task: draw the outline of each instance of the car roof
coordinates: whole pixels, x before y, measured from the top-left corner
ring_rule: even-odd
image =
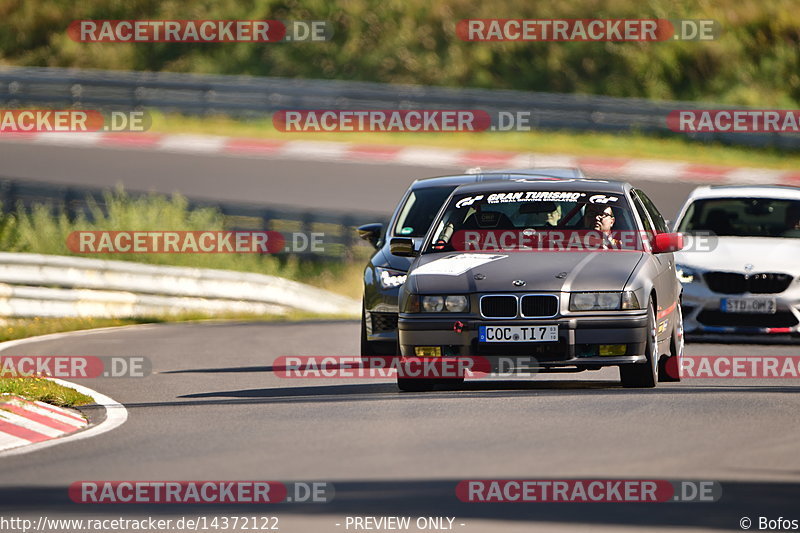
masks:
[[[492,181],[480,183],[466,184],[458,187],[456,192],[460,194],[501,191],[525,191],[529,190],[546,191],[581,191],[624,194],[631,189],[631,185],[626,182],[611,180],[589,179],[585,178],[569,179],[555,178],[551,179],[547,178],[540,180],[531,180],[524,177],[515,177],[505,181]]]
[[[412,190],[435,187],[449,187],[479,182],[503,180],[509,180],[517,178],[541,178],[546,180],[558,178],[573,179],[585,177],[580,169],[568,167],[550,167],[546,168],[509,169],[501,170],[482,170],[478,168],[469,170],[464,174],[435,177],[416,180],[411,186]]]
[[[800,188],[795,187],[774,185],[754,186],[740,186],[731,185],[727,186],[701,186],[690,192],[689,200],[719,198],[745,198],[749,197],[762,198],[789,199],[800,200]]]

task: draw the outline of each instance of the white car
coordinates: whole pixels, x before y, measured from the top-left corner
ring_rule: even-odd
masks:
[[[800,330],[800,194],[799,188],[775,186],[705,186],[695,189],[681,209],[675,224],[675,230],[687,235],[687,248],[675,254],[677,275],[683,286],[682,307],[686,332],[725,334],[798,334]],[[705,233],[716,235],[707,240],[697,236]]]

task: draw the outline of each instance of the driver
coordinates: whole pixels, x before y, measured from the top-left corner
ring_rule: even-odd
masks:
[[[780,236],[784,237],[800,238],[800,203],[794,202],[786,209],[785,220],[786,228]]]
[[[562,214],[561,205],[557,203],[554,210],[550,212],[546,213],[545,227],[558,227],[561,219]]]

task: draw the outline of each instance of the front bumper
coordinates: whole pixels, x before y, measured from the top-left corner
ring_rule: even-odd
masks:
[[[800,289],[793,287],[777,294],[763,293],[722,294],[711,291],[705,283],[696,282],[683,284],[682,308],[684,321],[684,331],[688,334],[762,335],[800,335]],[[776,314],[728,313],[722,310],[722,303],[724,298],[774,298],[776,302]]]
[[[535,360],[536,369],[586,369],[646,362],[647,311],[626,311],[616,315],[565,317],[546,319],[530,319],[488,320],[471,316],[449,316],[445,318],[431,315],[401,314],[398,323],[398,334],[402,356],[415,357],[415,348],[422,346],[440,346],[444,355],[455,357],[479,357],[487,359],[495,370],[502,365],[508,370],[509,360]],[[538,326],[543,325],[558,325],[558,342],[501,343],[478,342],[479,326]],[[601,345],[625,345],[624,355],[599,355],[593,350]],[[522,364],[518,369],[523,371],[529,369]],[[460,328],[455,326],[457,321],[461,323]]]

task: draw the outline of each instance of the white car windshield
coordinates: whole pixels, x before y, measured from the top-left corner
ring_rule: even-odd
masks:
[[[764,198],[716,198],[697,200],[689,206],[678,227],[678,231],[686,233],[699,232],[711,232],[719,236],[800,238],[800,201],[796,200]]]

